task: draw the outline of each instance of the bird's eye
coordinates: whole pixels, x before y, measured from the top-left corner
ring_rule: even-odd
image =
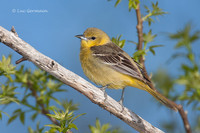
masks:
[[[95,40],[97,38],[95,37],[91,37],[92,40]]]

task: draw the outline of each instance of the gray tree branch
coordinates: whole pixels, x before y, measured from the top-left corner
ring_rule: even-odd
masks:
[[[28,60],[29,61],[30,61],[43,70],[47,72],[55,77],[67,85],[70,86],[81,93],[87,97],[94,103],[98,105],[102,108],[106,110],[114,115],[119,118],[133,128],[139,132],[148,133],[162,133],[164,132],[155,127],[130,110],[125,107],[122,110],[122,106],[119,103],[109,96],[108,95],[106,101],[104,95],[104,94],[101,90],[74,73],[61,66],[60,64],[48,57],[39,52],[12,32],[7,30],[0,26],[0,42],[1,42],[17,52],[18,53],[23,56],[23,58]]]

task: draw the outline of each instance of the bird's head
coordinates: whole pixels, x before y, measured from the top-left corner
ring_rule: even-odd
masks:
[[[84,47],[90,47],[94,46],[103,45],[112,41],[110,40],[109,36],[106,33],[101,30],[97,28],[88,28],[84,33],[83,35],[78,35],[74,36],[81,39],[81,46]]]

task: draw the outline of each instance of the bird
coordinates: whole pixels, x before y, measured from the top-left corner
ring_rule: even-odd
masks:
[[[155,89],[150,86],[151,81],[146,77],[141,65],[133,59],[125,52],[119,47],[111,41],[110,37],[103,31],[97,28],[92,27],[86,29],[83,34],[74,36],[81,39],[80,55],[79,55],[82,68],[85,75],[93,82],[98,85],[102,85],[103,91],[105,88],[116,89],[122,89],[122,94],[119,103],[123,106],[124,92],[125,88],[128,86],[134,87],[148,92],[156,99],[169,108],[173,109],[173,110],[177,111],[176,105],[161,94]]]

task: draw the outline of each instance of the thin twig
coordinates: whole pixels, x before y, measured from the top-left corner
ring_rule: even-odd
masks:
[[[24,57],[21,58],[14,63],[18,64],[22,62],[28,60]]]
[[[98,105],[102,108],[106,110],[114,115],[119,118],[133,128],[139,132],[148,133],[162,133],[164,132],[155,127],[130,110],[125,107],[123,107],[120,104],[108,95],[106,101],[105,100],[104,94],[101,90],[90,83],[79,76],[63,67],[55,61],[39,52],[27,43],[20,38],[15,36],[14,34],[8,31],[2,27],[0,25],[0,42],[1,42],[17,52],[27,59],[32,62],[40,68],[45,71],[52,75],[64,83],[70,86],[84,95],[90,100],[94,103]]]
[[[15,26],[12,26],[11,31],[12,32],[16,35],[15,36],[19,37],[18,36],[18,35],[14,27]]]
[[[18,64],[22,62],[28,60],[24,57],[21,58],[14,63]],[[18,35],[14,27],[15,26],[12,26],[11,31],[13,34],[14,32],[14,35],[18,37]]]
[[[184,110],[182,106],[183,105],[178,105],[178,111],[182,118],[182,120],[184,124],[185,129],[187,133],[192,133],[191,129],[187,116],[187,112],[185,111]]]
[[[143,20],[141,16],[140,7],[140,5],[138,4],[136,9],[137,21],[137,26],[136,26],[138,34],[138,41],[137,50],[142,50],[143,40]],[[174,102],[168,99],[168,103],[169,102],[176,107],[182,119],[186,132],[187,133],[192,133],[190,125],[187,117],[187,114],[184,110],[182,106],[183,105],[178,105]],[[152,80],[150,79],[148,74],[147,73],[144,62],[144,57],[142,56],[139,58],[139,62],[142,64],[145,77],[150,81]],[[148,84],[150,87],[158,92],[156,88],[154,86],[152,82],[148,83]]]
[[[143,21],[141,15],[140,9],[140,5],[138,3],[137,6],[136,10],[137,20],[137,26],[136,26],[138,34],[138,41],[137,50],[142,50],[143,38]],[[144,59],[142,55],[139,59],[140,64],[145,68],[144,65]]]

